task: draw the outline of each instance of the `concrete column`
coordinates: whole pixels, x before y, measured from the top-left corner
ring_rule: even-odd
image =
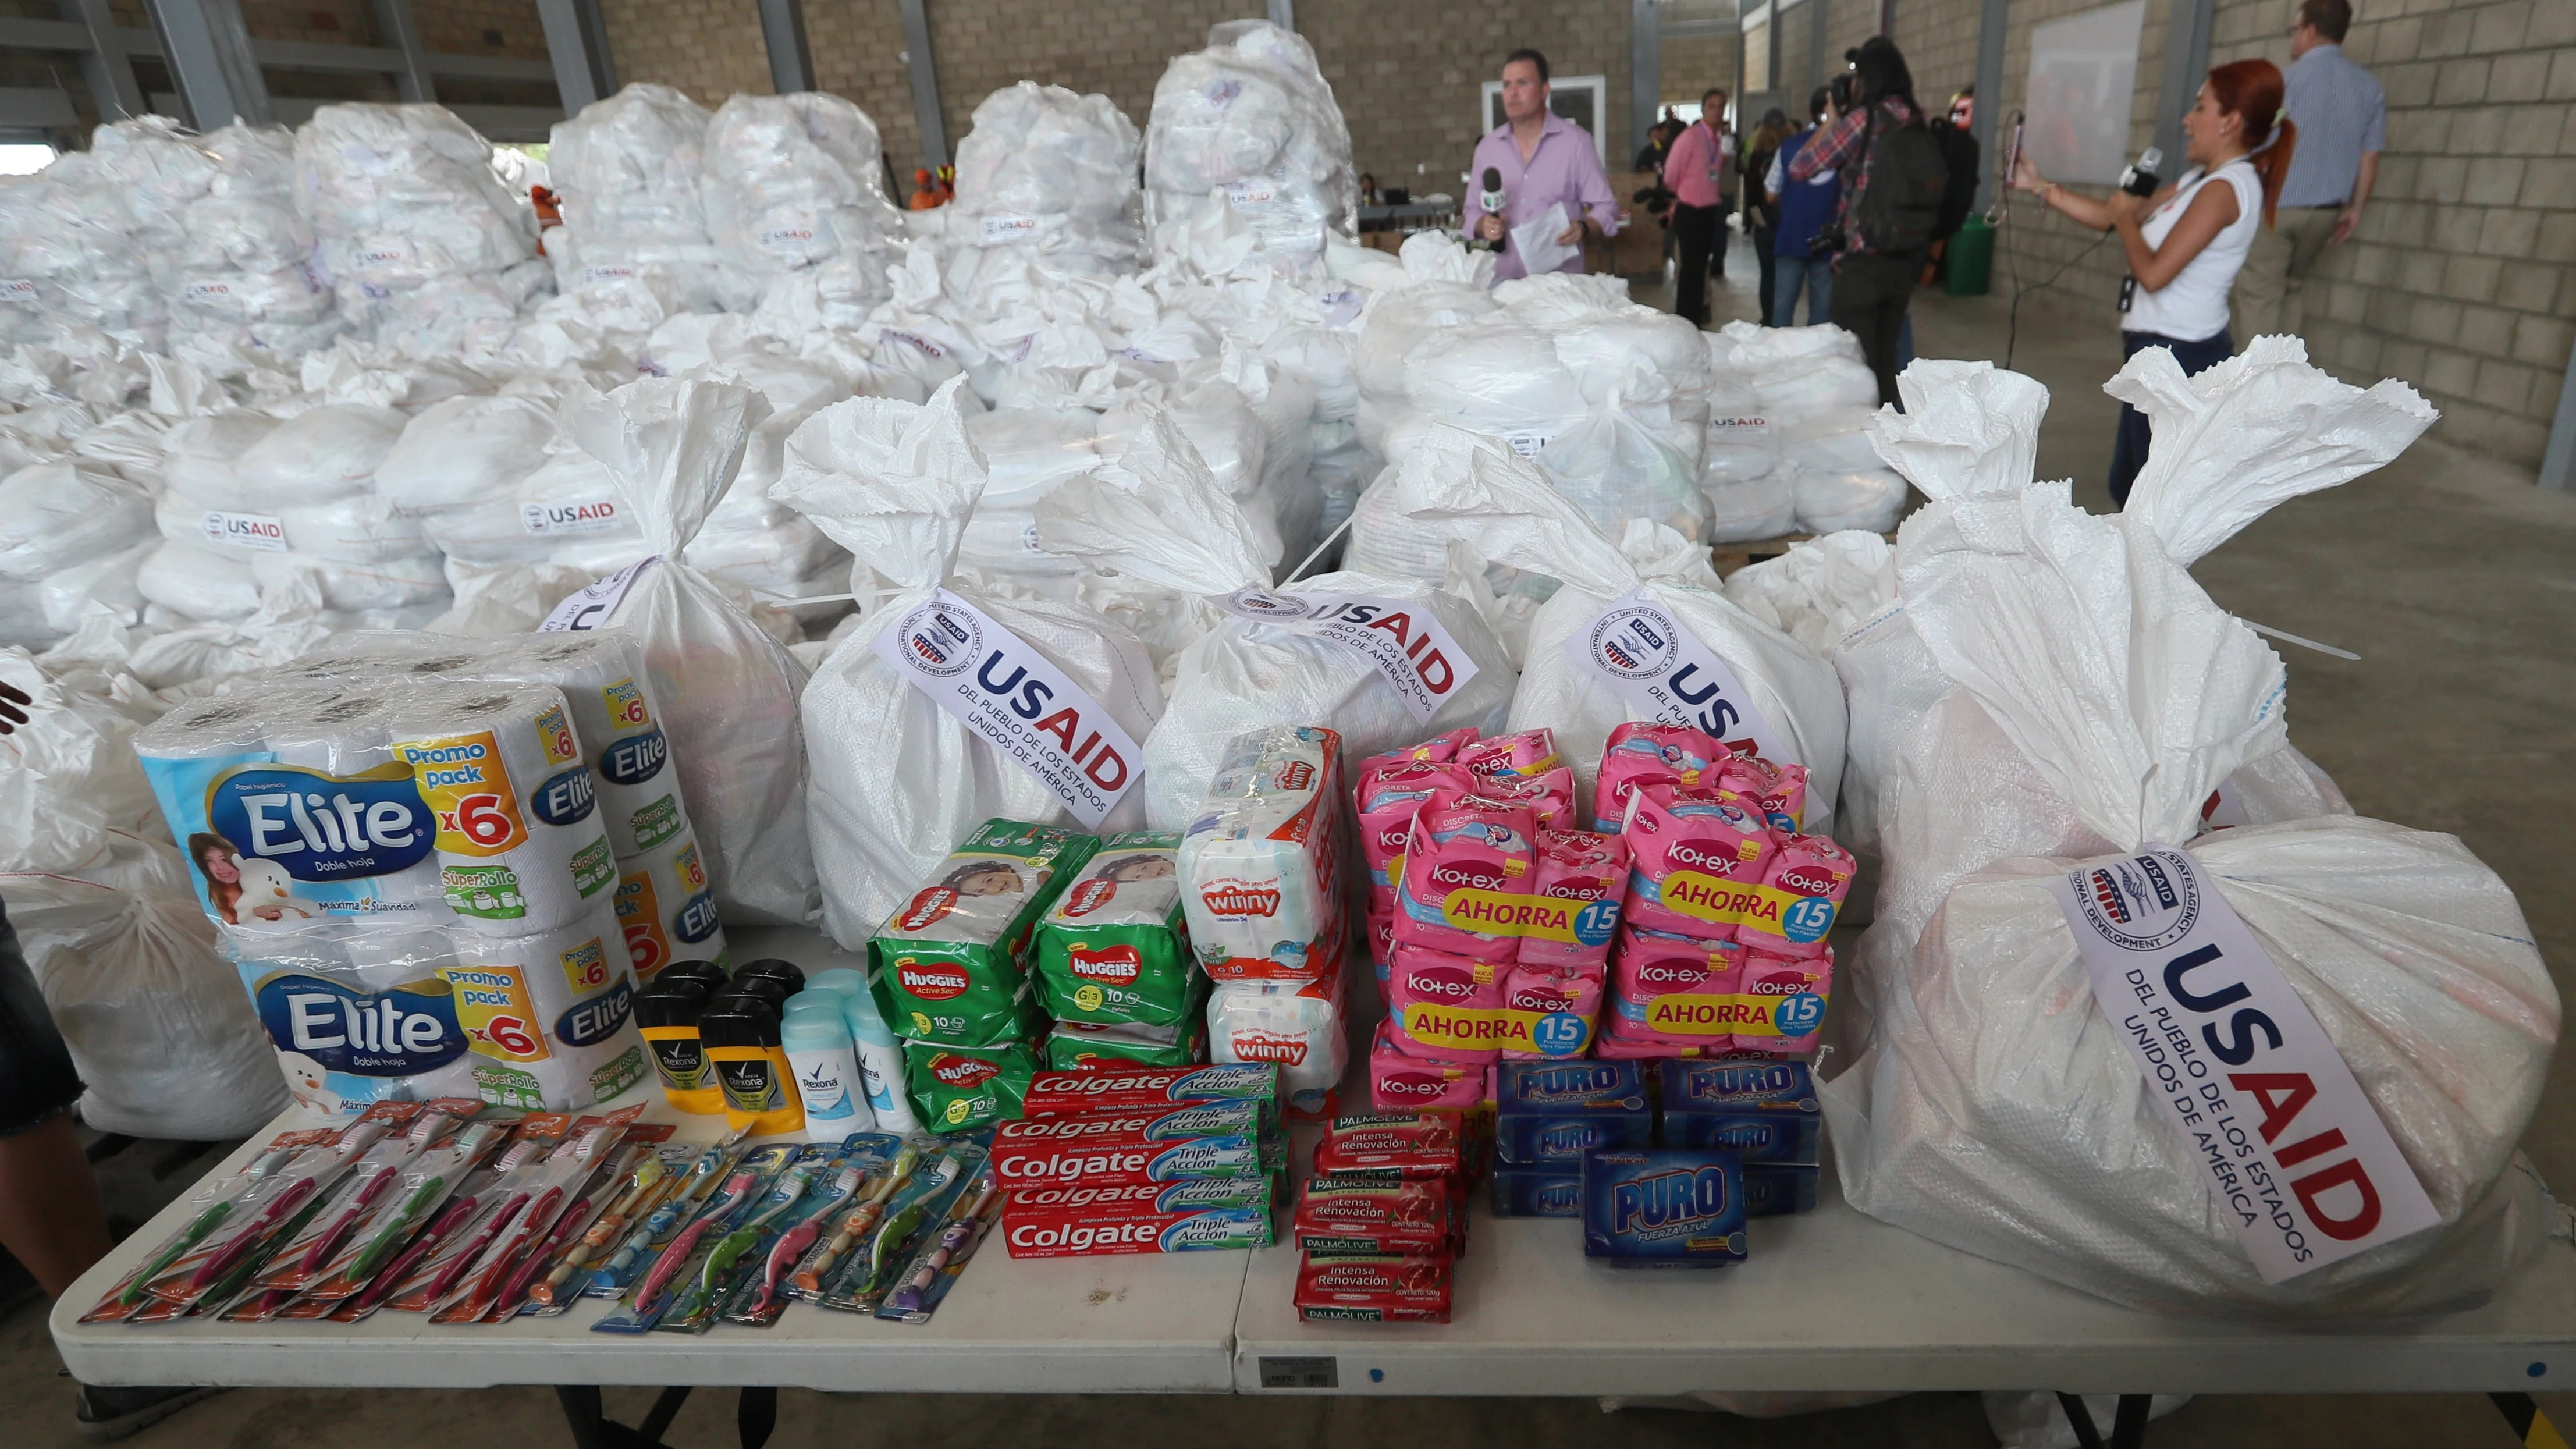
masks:
[[[162,42],[165,62],[177,84],[190,126],[206,133],[238,120],[255,125],[270,124],[274,119],[262,76],[237,0],[147,0],[147,9]]]
[[[2009,0],[1982,0],[1975,83],[1976,97],[1971,128],[1983,163],[1975,206],[1981,212],[1991,207],[1995,197],[1998,124],[2001,120],[2004,60],[2009,19]]]
[[[758,0],[758,8],[774,91],[781,95],[818,89],[805,25],[802,0]]]
[[[1643,147],[1657,116],[1661,90],[1660,61],[1661,44],[1658,0],[1632,0],[1630,135],[1614,155],[1632,157]]]
[[[537,0],[562,107],[567,117],[576,116],[581,109],[616,92],[618,84],[606,44],[605,33],[595,0]]]
[[[381,43],[402,55],[402,67],[394,75],[399,94],[406,103],[426,103],[436,101],[435,85],[429,68],[428,54],[409,0],[370,0]]]
[[[2164,152],[2163,176],[2178,176],[2183,168],[2184,140],[2180,123],[2193,106],[2208,69],[2215,0],[2172,0],[2168,16],[2166,55],[2159,88],[2153,144]]]
[[[1812,94],[1813,89],[1824,84],[1826,75],[1834,68],[1829,62],[1827,55],[1830,0],[1807,0],[1810,10],[1810,61],[1807,91]]]
[[[920,134],[923,166],[935,168],[949,164],[949,155],[924,0],[899,0],[917,125]]]
[[[1293,0],[1267,0],[1266,15],[1269,22],[1280,29],[1295,32],[1296,26]]]

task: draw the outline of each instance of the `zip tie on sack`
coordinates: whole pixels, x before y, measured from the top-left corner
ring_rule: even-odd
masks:
[[[2356,653],[2248,620],[2239,620],[2258,634],[2345,660],[2359,662],[2362,657]]]
[[[1356,518],[1356,505],[1352,513],[1317,545],[1301,564],[1283,581],[1282,585],[1296,581],[1319,559],[1332,544],[1351,528]]]

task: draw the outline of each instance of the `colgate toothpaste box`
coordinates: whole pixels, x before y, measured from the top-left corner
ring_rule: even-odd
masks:
[[[1571,1164],[1573,1170],[1561,1170],[1553,1165],[1545,1167],[1519,1167],[1497,1163],[1492,1179],[1492,1210],[1495,1217],[1579,1218],[1582,1214],[1582,1196],[1579,1163]]]
[[[1540,728],[1478,740],[1460,746],[1454,759],[1479,779],[1524,779],[1541,775],[1564,764],[1549,729]]]
[[[1700,940],[1668,933],[1631,928],[1623,931],[1611,964],[1612,1006],[1604,1034],[1635,1042],[1666,1042],[1676,1046],[1727,1047],[1745,1014],[1738,1002],[1746,953],[1736,942]]]
[[[1392,1022],[1382,1019],[1375,1030],[1370,1053],[1372,1104],[1379,1112],[1393,1114],[1435,1110],[1464,1111],[1477,1107],[1485,1098],[1488,1066],[1480,1061],[1420,1055],[1402,1050],[1394,1043]]]
[[[1268,1247],[1274,1242],[1273,1217],[1268,1208],[1210,1208],[1164,1213],[1146,1205],[1088,1205],[1075,1209],[1022,1207],[1016,1199],[1005,1203],[1001,1227],[1006,1249],[1014,1259],[1238,1249]]]
[[[1766,824],[1733,796],[1714,791],[1687,792],[1666,785],[1642,788],[1626,835],[1632,854],[1631,884],[1623,919],[1628,924],[1708,939],[1731,939],[1748,900],[1762,880],[1773,852],[1773,838]]]
[[[1242,1134],[1171,1141],[1144,1141],[1110,1138],[996,1138],[991,1157],[997,1181],[1005,1188],[1052,1183],[1114,1184],[1159,1183],[1204,1178],[1254,1178],[1274,1170],[1283,1159],[1275,1140]],[[1084,1119],[1041,1119],[1046,1123],[1080,1122]]]
[[[1533,921],[1544,929],[1522,936],[1517,960],[1524,965],[1598,969],[1605,962],[1620,919],[1628,887],[1632,854],[1622,836],[1584,831],[1542,829],[1536,837],[1529,881],[1532,903],[1561,903],[1572,910],[1560,932],[1553,921]]]
[[[1507,964],[1518,958],[1520,926],[1527,912],[1536,825],[1532,813],[1525,807],[1470,794],[1453,795],[1443,791],[1418,808],[1396,883],[1395,932],[1397,943]]]
[[[1348,1175],[1313,1179],[1304,1187],[1292,1221],[1292,1236],[1299,1251],[1319,1256],[1413,1256],[1449,1252],[1456,1236],[1449,1186],[1442,1180],[1410,1180],[1391,1175]]]
[[[1399,1050],[1442,1060],[1487,1063],[1500,1059],[1505,966],[1398,942],[1385,988],[1391,1041]]]
[[[1717,782],[1719,768],[1730,755],[1725,746],[1710,735],[1687,726],[1630,722],[1615,727],[1608,738],[1597,780],[1592,812],[1594,830],[1616,834],[1622,827],[1630,794],[1649,785],[1675,785],[1692,789]]]
[[[1292,1301],[1306,1321],[1449,1322],[1451,1309],[1451,1264],[1446,1255],[1431,1256],[1335,1257],[1306,1260],[1301,1266]]]
[[[1338,839],[1341,832],[1340,735],[1326,728],[1278,726],[1248,732],[1233,739],[1198,816],[1183,835],[1178,854],[1183,906],[1193,948],[1206,972],[1215,980],[1312,980],[1337,960],[1345,922],[1340,905]]]
[[[1779,1056],[1812,1057],[1819,1043],[1819,1032],[1830,1000],[1834,956],[1830,948],[1813,957],[1793,958],[1775,956],[1758,950],[1748,953],[1744,964],[1732,1040],[1737,1050]]]
[[[1024,1114],[1031,1118],[1157,1110],[1172,1106],[1199,1102],[1246,1101],[1276,1105],[1278,1093],[1278,1069],[1264,1062],[1237,1065],[1135,1068],[1089,1071],[1058,1071],[1039,1073],[1028,1083]]]
[[[1585,1258],[1618,1266],[1670,1268],[1720,1266],[1743,1261],[1747,1254],[1742,1162],[1731,1151],[1698,1149],[1622,1149],[1587,1152],[1581,1162]]]
[[[1570,969],[1524,964],[1511,967],[1504,977],[1502,1015],[1504,1029],[1502,1055],[1504,1061],[1538,1061],[1580,1058],[1591,1045],[1603,1002],[1607,980],[1599,967]]]
[[[1135,1208],[1169,1215],[1221,1208],[1251,1208],[1269,1210],[1283,1199],[1284,1175],[1275,1175],[1261,1178],[1208,1178],[1166,1183],[1066,1184],[1018,1187],[1009,1191],[1009,1205],[1027,1212],[1078,1212],[1095,1207],[1124,1211]]]
[[[1826,949],[1825,940],[1847,896],[1857,866],[1852,854],[1827,837],[1791,835],[1782,838],[1764,870],[1760,909],[1747,914],[1736,928],[1736,938],[1750,947],[1776,955],[1796,957],[1821,955]]]
[[[1385,1172],[1416,1179],[1459,1177],[1468,1165],[1462,1120],[1454,1113],[1432,1112],[1412,1115],[1347,1115],[1333,1119],[1315,1149],[1314,1168],[1318,1175]]]
[[[996,1151],[1006,1142],[1085,1141],[1147,1144],[1210,1137],[1261,1134],[1270,1124],[1270,1103],[1258,1100],[1221,1100],[1190,1104],[1026,1118],[1002,1124],[996,1129]]]
[[[1023,967],[1033,931],[1062,888],[1099,846],[1096,836],[995,818],[984,823],[937,867],[931,877],[881,925],[869,944],[870,984],[887,1026],[899,1037],[944,1045],[982,1047],[1026,1036],[1035,1002]]]

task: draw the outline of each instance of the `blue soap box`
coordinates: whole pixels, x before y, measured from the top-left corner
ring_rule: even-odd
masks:
[[[1736,1154],[1721,1150],[1663,1148],[1590,1151],[1583,1157],[1581,1172],[1585,1258],[1623,1267],[1660,1268],[1714,1267],[1743,1261],[1747,1255],[1745,1189],[1742,1163]]]

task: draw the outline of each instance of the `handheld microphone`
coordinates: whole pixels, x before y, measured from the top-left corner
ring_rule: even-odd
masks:
[[[2139,197],[2151,196],[2161,183],[2157,173],[2163,159],[2160,147],[2149,146],[2141,155],[2137,162],[2124,170],[2119,183],[2122,190]]]
[[[1500,218],[1503,213],[1506,202],[1502,181],[1498,168],[1490,166],[1483,170],[1481,204],[1484,213]],[[1506,231],[1506,236],[1489,243],[1479,240],[1478,244],[1496,251],[1502,250],[1509,239]]]

